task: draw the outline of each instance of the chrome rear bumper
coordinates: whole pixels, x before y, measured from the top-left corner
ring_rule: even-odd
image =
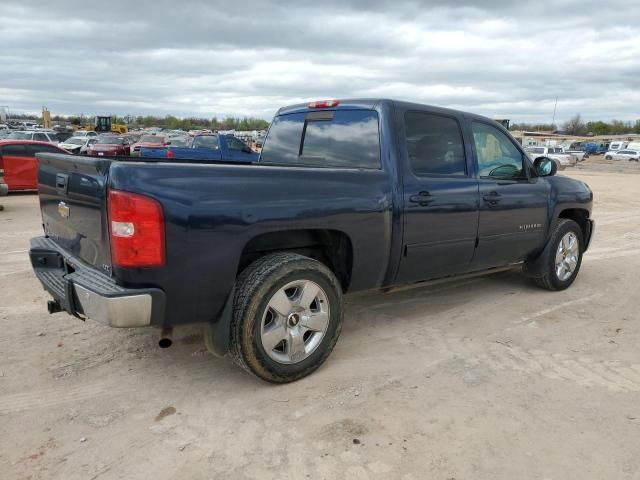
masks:
[[[72,315],[82,318],[86,317],[112,327],[140,327],[154,325],[163,325],[165,298],[163,290],[152,288],[136,289],[126,288],[116,284],[112,278],[65,252],[52,240],[46,237],[31,238],[30,258],[34,272],[46,291],[50,293],[59,306],[56,310],[64,310]]]

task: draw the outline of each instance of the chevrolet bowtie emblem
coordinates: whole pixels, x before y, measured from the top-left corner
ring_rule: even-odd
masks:
[[[60,201],[57,208],[58,212],[62,218],[69,218],[70,214],[70,209],[68,205],[64,202]]]

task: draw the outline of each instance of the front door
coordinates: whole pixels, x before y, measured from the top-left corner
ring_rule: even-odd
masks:
[[[512,139],[496,126],[480,121],[473,120],[471,124],[478,169],[480,202],[478,244],[472,266],[476,270],[506,265],[523,260],[543,243],[548,227],[549,184],[542,178],[533,176],[524,154]]]
[[[404,116],[404,132],[403,215],[404,219],[403,248],[396,283],[408,283],[451,275],[468,271],[473,255],[478,225],[478,181],[471,175],[470,162],[470,152],[465,152],[459,120],[453,116],[423,111],[407,111]]]

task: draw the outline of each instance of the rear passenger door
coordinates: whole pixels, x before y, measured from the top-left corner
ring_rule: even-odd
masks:
[[[408,283],[461,273],[468,270],[473,256],[478,226],[478,181],[472,175],[470,150],[465,149],[461,126],[461,119],[451,115],[424,111],[406,111],[400,123],[404,125],[402,144],[404,148],[403,189],[403,214],[404,218],[403,239],[403,252],[395,283]]]

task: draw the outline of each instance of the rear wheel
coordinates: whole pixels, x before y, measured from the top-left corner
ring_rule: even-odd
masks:
[[[608,160],[612,160],[612,157],[609,155],[608,155],[604,157],[606,158],[604,159]]]
[[[276,253],[261,258],[245,269],[237,280],[232,323],[231,353],[235,362],[250,373],[266,381],[277,383],[285,383],[297,380],[315,371],[329,356],[339,336],[343,317],[341,288],[334,274],[323,264],[310,258],[291,253]]]
[[[539,287],[554,291],[563,290],[569,287],[577,276],[581,265],[583,250],[583,235],[579,226],[575,221],[568,219],[559,219],[551,236],[548,246],[543,253],[543,267],[540,275],[532,279]]]

